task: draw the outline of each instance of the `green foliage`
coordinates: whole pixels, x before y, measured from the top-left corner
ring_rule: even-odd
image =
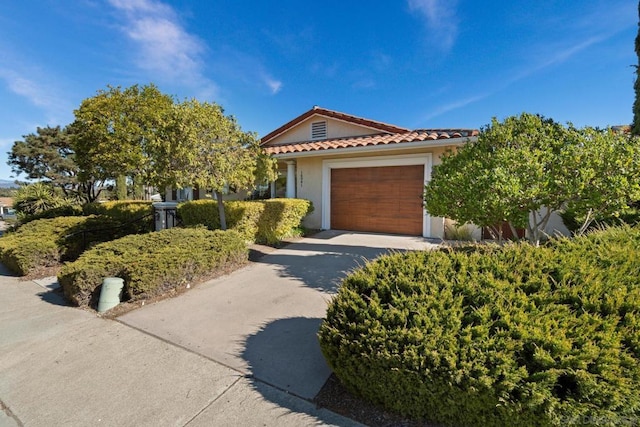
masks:
[[[258,230],[255,241],[272,244],[280,241],[285,238],[292,237],[296,235],[304,217],[313,211],[313,207],[310,201],[302,199],[267,199],[260,202],[264,205],[264,209],[258,223]]]
[[[540,248],[522,244],[509,244],[503,248],[495,246],[480,246],[384,256],[348,276],[330,305],[319,334],[322,351],[334,372],[350,390],[374,402],[406,415],[448,425],[515,426],[544,426],[591,422],[612,425],[640,418],[640,284],[640,228],[620,227],[572,239],[560,239]]]
[[[11,270],[18,275],[37,274],[45,267],[58,266],[61,262],[76,259],[82,252],[96,243],[109,241],[132,234],[146,233],[152,230],[153,224],[152,216],[139,222],[134,220],[151,212],[151,202],[108,202],[101,204],[93,204],[85,205],[85,213],[89,215],[69,217],[61,216],[50,219],[37,219],[22,225],[14,232],[8,233],[0,239],[0,260]],[[43,216],[57,211],[44,211]]]
[[[20,219],[27,221],[42,216],[53,215],[57,212],[66,210],[73,211],[73,202],[57,193],[51,184],[43,182],[37,182],[20,187],[16,193],[13,206],[16,210]],[[54,211],[47,214],[48,211]]]
[[[23,136],[24,140],[15,141],[8,156],[8,162],[13,172],[19,175],[24,173],[28,179],[37,180],[44,180],[62,189],[69,189],[76,184],[77,167],[74,162],[73,155],[67,132],[59,127],[48,127],[42,128],[38,127],[35,134],[30,134]]]
[[[127,199],[127,180],[125,175],[121,174],[116,177],[115,181],[116,181],[115,187],[116,199],[120,201],[128,200]]]
[[[26,216],[21,216],[20,224],[26,224],[26,223],[40,219],[48,219],[60,217],[81,216],[83,215],[83,209],[81,206],[73,204],[69,204],[47,210],[46,210],[37,214]]]
[[[589,225],[586,230],[590,230],[599,228],[603,226],[617,226],[623,224],[634,226],[640,224],[640,209],[636,207],[628,207],[620,212],[609,216],[604,216],[594,217],[592,222]],[[580,215],[574,210],[569,208],[560,213],[560,215],[564,224],[571,232],[579,234],[579,233],[585,222],[585,218],[584,214]]]
[[[307,200],[297,199],[271,199],[260,201],[226,201],[224,206],[229,228],[237,231],[248,241],[272,244],[294,235],[302,220],[312,209],[311,203]],[[217,202],[209,200],[199,200],[182,203],[178,207],[178,215],[185,226],[203,225],[212,230],[219,229],[220,225]]]
[[[233,188],[239,190],[255,188],[256,183],[276,179],[276,161],[265,154],[255,133],[244,132],[233,116],[226,116],[222,107],[214,103],[202,102],[195,100],[188,100],[173,106],[166,133],[167,137],[150,145],[149,155],[154,159],[150,177],[153,184],[160,188],[170,187],[177,188],[194,185],[200,188],[210,189],[215,194],[217,201],[223,205],[222,195],[226,188]],[[220,217],[221,228],[227,229],[225,210],[221,208]]]
[[[64,238],[73,228],[86,221],[85,217],[60,217],[51,219],[42,219],[31,222],[22,226],[15,231],[7,234],[0,239],[0,260],[5,266],[18,275],[26,275],[32,273],[37,273],[40,269],[56,265],[67,256],[68,246],[64,244]]]
[[[194,100],[173,104],[166,131],[168,136],[149,145],[150,156],[154,159],[151,180],[158,188],[171,187],[178,188],[194,185],[222,193],[227,186],[238,190],[253,188],[257,180],[275,179],[275,161],[270,158],[263,159],[264,155],[256,135],[250,132],[244,132],[234,117],[225,115],[222,107],[214,103],[202,102]]]
[[[160,92],[156,86],[152,85],[141,86],[135,85],[124,89],[109,86],[106,90],[101,90],[93,97],[84,100],[75,112],[75,120],[72,125],[74,132],[72,143],[82,178],[113,179],[120,175],[131,176],[141,173],[145,175],[152,163],[148,155],[148,147],[164,137],[167,114],[173,104],[173,98]]]
[[[93,203],[84,205],[83,208],[85,215],[105,215],[117,221],[119,225],[124,226],[125,230],[125,234],[138,234],[153,231],[154,227],[153,209],[152,202],[146,201],[109,201],[107,202]]]
[[[447,217],[462,223],[471,222],[483,227],[490,227],[506,221],[515,227],[527,227],[529,239],[538,244],[553,212],[569,207],[583,214],[588,221],[590,217],[612,214],[624,208],[629,201],[640,197],[640,143],[626,135],[614,132],[610,129],[602,130],[587,128],[579,130],[570,125],[566,127],[540,116],[523,113],[500,122],[494,118],[491,124],[483,128],[477,140],[460,147],[457,152],[444,155],[441,164],[434,167],[431,179],[425,190],[425,207],[432,215]]]
[[[103,278],[108,277],[122,277],[125,282],[125,299],[136,300],[155,296],[207,277],[227,272],[246,262],[248,257],[248,249],[242,237],[235,231],[211,231],[204,229],[187,229],[173,228],[140,236],[129,236],[110,242],[98,245],[86,252],[76,261],[64,266],[58,277],[66,297],[75,304],[83,306],[96,304]]]

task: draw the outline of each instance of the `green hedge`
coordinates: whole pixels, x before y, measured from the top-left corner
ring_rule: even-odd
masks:
[[[72,229],[79,226],[85,222],[87,218],[83,217],[60,217],[56,218],[36,220],[23,225],[15,231],[7,234],[0,238],[0,260],[5,266],[18,275],[26,275],[30,273],[35,273],[40,269],[56,265],[67,256],[69,246],[64,243],[64,236],[70,233]]]
[[[505,247],[474,247],[384,256],[349,275],[330,305],[319,334],[322,351],[338,378],[353,392],[399,413],[447,425],[528,426],[602,424],[613,425],[640,419],[640,228],[611,229],[572,240],[562,239],[539,248],[526,244],[512,244]]]
[[[139,234],[149,232],[154,230],[154,223],[152,202],[148,201],[107,201],[109,202],[91,203],[83,206],[84,215],[104,215],[112,218],[120,224],[125,230],[122,235],[133,234]],[[145,219],[137,221],[145,216]]]
[[[0,238],[0,261],[7,266],[10,270],[19,275],[38,274],[41,269],[58,265],[64,261],[75,260],[82,252],[98,242],[110,241],[137,232],[148,231],[148,224],[141,225],[141,222],[130,223],[130,219],[123,215],[119,216],[99,215],[60,217],[35,220],[22,225],[14,231]]]
[[[248,260],[248,249],[241,235],[234,231],[211,231],[204,229],[189,229],[173,228],[143,235],[133,235],[98,245],[84,253],[77,261],[65,265],[60,272],[58,279],[68,299],[79,306],[96,305],[102,281],[106,277],[122,277],[125,282],[125,299],[134,300],[155,296],[194,281],[234,269]]]
[[[83,215],[83,210],[81,206],[77,205],[73,205],[69,204],[69,205],[62,206],[44,211],[37,214],[31,215],[25,215],[20,218],[20,223],[24,224],[40,219],[48,219],[60,217],[79,216]]]
[[[228,228],[238,231],[246,240],[261,243],[275,243],[285,238],[295,236],[305,215],[312,211],[311,201],[299,199],[271,199],[258,201],[228,201],[224,202],[227,224]],[[220,223],[217,202],[210,200],[198,200],[183,203],[178,206],[178,215],[185,226],[192,226],[203,225],[210,229],[220,229]]]

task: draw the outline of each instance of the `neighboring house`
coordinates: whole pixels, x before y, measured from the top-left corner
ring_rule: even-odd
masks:
[[[443,238],[445,219],[431,216],[423,208],[423,187],[430,178],[433,165],[440,164],[440,158],[444,152],[476,139],[479,131],[475,129],[424,129],[412,130],[318,107],[314,107],[265,136],[261,140],[262,146],[277,159],[281,173],[285,179],[286,197],[297,197],[312,200],[315,210],[305,220],[305,227],[319,229],[333,229],[413,235],[436,238]],[[277,188],[273,184],[272,194],[277,195]]]
[[[13,208],[13,198],[9,197],[0,197],[0,218],[4,219],[5,216],[13,218],[14,216],[15,218],[15,212]]]

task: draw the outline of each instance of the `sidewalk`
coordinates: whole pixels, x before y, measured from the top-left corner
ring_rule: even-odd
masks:
[[[270,386],[252,381],[237,371],[180,347],[114,321],[102,319],[90,312],[61,305],[65,302],[57,295],[31,281],[22,282],[3,271],[0,282],[0,342],[0,426],[176,426],[244,425],[249,426],[354,425],[358,424]]]

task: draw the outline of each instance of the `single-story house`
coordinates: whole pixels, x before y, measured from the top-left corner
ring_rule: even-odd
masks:
[[[267,192],[272,197],[301,198],[311,200],[315,210],[305,218],[304,225],[311,229],[328,229],[413,235],[434,238],[444,238],[446,225],[451,220],[431,216],[423,207],[424,186],[430,179],[433,166],[440,164],[442,155],[447,151],[478,139],[479,129],[409,129],[316,106],[261,138],[261,144],[265,151],[278,160],[279,178],[268,187],[258,189],[259,193]],[[165,201],[195,200],[210,197],[205,189],[187,187],[182,189],[166,188]],[[550,235],[569,233],[558,214],[554,214],[545,231]],[[225,200],[243,199],[249,196],[247,192],[225,194]],[[485,231],[474,227],[473,234],[476,239],[489,237]]]
[[[476,139],[479,133],[478,129],[423,129],[413,130],[322,108],[316,106],[264,136],[260,142],[267,152],[277,159],[285,181],[286,197],[296,197],[311,200],[316,210],[305,219],[305,227],[319,229],[332,229],[401,234],[440,238],[444,235],[444,219],[430,216],[423,208],[423,187],[430,178],[433,166],[439,164],[442,154],[446,151]],[[274,184],[272,194],[278,194]]]

